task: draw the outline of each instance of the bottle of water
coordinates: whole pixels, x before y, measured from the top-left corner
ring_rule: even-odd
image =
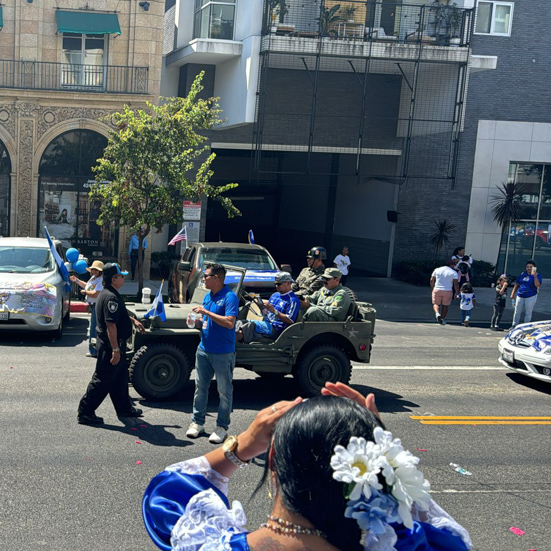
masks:
[[[197,318],[197,314],[195,312],[191,312],[188,317],[187,322],[188,327],[191,328],[195,328],[195,323]]]

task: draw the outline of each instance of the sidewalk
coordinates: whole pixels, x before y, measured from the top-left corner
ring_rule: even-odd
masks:
[[[431,292],[429,287],[418,287],[392,279],[351,276],[347,282],[347,286],[354,290],[359,300],[372,303],[377,311],[377,319],[400,322],[435,322],[431,304]],[[493,311],[492,307],[495,299],[495,290],[491,288],[475,288],[475,293],[477,300],[477,306],[472,313],[471,320],[474,325],[489,326]],[[551,281],[547,280],[544,283],[534,311],[533,320],[540,320],[551,319],[551,291],[547,290],[547,283],[551,288]],[[458,302],[454,300],[446,320],[453,323],[460,323],[461,317]],[[511,325],[513,313],[510,299],[507,298],[507,307],[502,318],[501,325],[505,329]],[[127,281],[121,290],[121,294],[128,296],[136,295],[138,288],[138,281]],[[161,280],[144,280],[144,287],[151,288],[151,299],[152,301],[160,285]],[[167,281],[163,286],[163,296],[167,295]],[[82,311],[74,309],[79,304],[73,302],[71,311]]]

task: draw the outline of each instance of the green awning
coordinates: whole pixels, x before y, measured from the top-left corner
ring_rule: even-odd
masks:
[[[63,33],[100,34],[115,34],[120,35],[121,31],[117,14],[107,13],[98,13],[66,11],[57,10],[56,13],[58,32]]]
[[[3,27],[3,13],[1,5],[0,7],[0,29],[4,28]]]

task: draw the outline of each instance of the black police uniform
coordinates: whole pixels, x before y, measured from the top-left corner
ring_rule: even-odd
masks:
[[[131,336],[132,328],[132,323],[121,295],[111,285],[106,285],[99,295],[96,304],[97,328],[97,357],[96,368],[85,394],[79,404],[78,417],[94,417],[96,410],[105,398],[109,394],[118,415],[124,416],[136,412],[132,407],[128,391],[128,373],[126,355],[126,340]],[[120,362],[116,365],[111,365],[112,349],[107,332],[107,322],[116,323],[118,344],[120,351]]]

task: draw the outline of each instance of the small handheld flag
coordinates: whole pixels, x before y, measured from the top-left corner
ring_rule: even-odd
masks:
[[[164,280],[163,280],[159,288],[152,305],[150,310],[142,317],[146,318],[153,317],[158,317],[164,322],[166,321],[166,317],[162,295],[162,291]]]
[[[174,245],[179,242],[185,240],[187,245],[187,228],[185,225],[171,240],[168,244],[169,246]]]
[[[255,243],[254,239],[254,235],[252,229],[248,231],[248,240],[249,244],[253,244]]]
[[[47,228],[45,225],[44,229],[47,240],[50,247],[51,252],[58,265],[61,274],[64,281],[69,282],[69,273],[62,259],[57,251],[54,246]]]

